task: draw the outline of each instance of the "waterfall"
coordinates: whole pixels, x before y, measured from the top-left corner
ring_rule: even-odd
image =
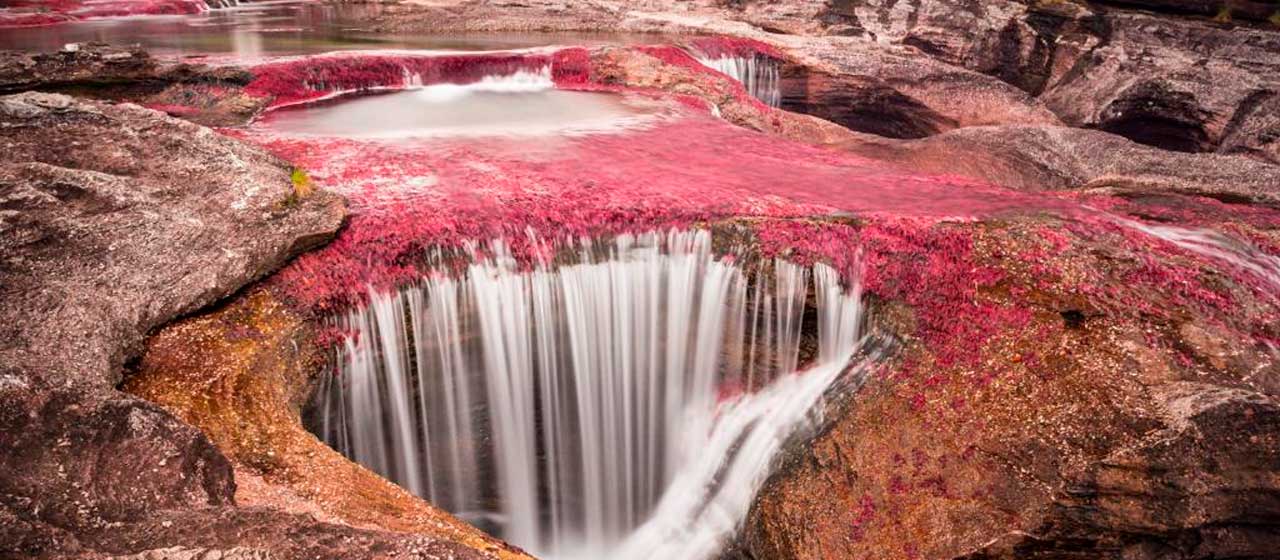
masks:
[[[780,72],[779,62],[769,57],[757,54],[750,56],[722,55],[713,57],[696,53],[695,58],[704,65],[729,76],[743,84],[749,94],[772,107],[779,107],[781,103]]]
[[[1280,294],[1280,256],[1270,255],[1248,243],[1211,229],[1149,224],[1121,218],[1115,218],[1119,223],[1172,243],[1186,250],[1223,262],[1254,275],[1262,281],[1276,288]]]
[[[371,294],[371,303],[336,318],[339,327],[354,334],[339,352],[335,375],[321,383],[313,428],[329,445],[417,494],[532,551],[547,557],[706,558],[731,538],[784,441],[810,416],[824,391],[845,368],[857,343],[862,311],[857,287],[842,289],[838,273],[822,264],[811,269],[779,260],[743,268],[736,259],[713,257],[708,231],[623,235],[607,245],[583,242],[575,263],[521,270],[499,240],[484,257],[473,249],[472,263],[456,278],[433,276],[395,292]],[[797,373],[803,348],[806,299],[812,283],[816,297],[817,365]]]
[[[407,67],[403,67],[403,88],[417,90],[421,98],[428,101],[445,102],[464,97],[472,93],[484,92],[503,93],[516,93],[546,91],[555,88],[550,64],[537,69],[521,69],[506,75],[489,75],[470,83],[441,83],[425,84],[421,74]]]

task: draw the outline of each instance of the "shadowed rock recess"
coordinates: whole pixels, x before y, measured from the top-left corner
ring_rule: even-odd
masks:
[[[886,0],[392,1],[363,6],[357,18],[342,19],[343,1],[254,5],[246,0],[20,1],[0,7],[0,31],[80,38],[100,24],[149,30],[139,40],[183,45],[163,52],[128,44],[73,43],[53,52],[0,51],[0,558],[624,558],[711,560],[1275,559],[1280,551],[1280,4],[1267,1]],[[233,48],[203,52],[217,34]]]

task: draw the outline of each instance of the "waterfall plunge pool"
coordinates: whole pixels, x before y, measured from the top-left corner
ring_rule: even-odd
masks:
[[[821,264],[808,269],[779,259],[744,266],[745,259],[713,257],[708,231],[623,235],[607,245],[583,243],[576,263],[521,270],[497,241],[485,257],[475,250],[462,274],[431,276],[398,291],[372,293],[369,304],[333,318],[336,326],[352,334],[337,353],[333,374],[323,377],[308,415],[308,426],[333,448],[443,508],[545,558],[710,558],[730,542],[785,443],[811,423],[826,391],[846,372],[859,341],[863,313],[856,282],[843,284],[835,271]]]

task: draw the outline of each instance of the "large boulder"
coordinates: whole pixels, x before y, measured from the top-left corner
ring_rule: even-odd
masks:
[[[794,35],[771,35],[771,40],[801,54],[816,44],[840,48],[815,50],[814,68],[847,57],[876,71],[848,68],[820,82],[855,81],[834,88],[827,113],[808,111],[843,124],[850,119],[838,109],[843,104],[856,113],[884,108],[889,122],[880,129],[852,126],[858,130],[899,137],[916,137],[931,129],[944,129],[936,115],[968,108],[989,111],[991,122],[960,121],[964,124],[1031,123],[1009,119],[998,98],[1020,113],[1043,104],[1069,126],[1103,129],[1158,148],[1189,152],[1225,151],[1276,163],[1276,99],[1280,86],[1280,29],[1269,24],[1240,26],[1124,9],[1139,6],[1168,12],[1175,3],[1194,13],[1216,12],[1225,6],[1235,13],[1269,17],[1280,9],[1255,2],[1110,2],[1105,5],[1066,1],[1044,2],[997,1],[991,2],[845,0],[834,2],[801,2],[784,6],[768,2],[731,2],[719,17],[745,21]],[[959,68],[990,76],[1035,96],[1037,100],[1019,101],[1005,92],[984,103],[999,88],[956,74]],[[934,62],[950,68],[956,91],[973,91],[973,96],[940,96],[927,90],[949,91],[934,80],[902,69],[935,74]],[[892,82],[897,74],[907,79],[892,85],[896,91],[934,110],[926,113],[885,92],[876,79]],[[890,47],[907,48],[908,65],[876,53]],[[920,122],[914,129],[897,124],[904,114],[916,114]],[[805,88],[796,88],[791,95],[807,96]],[[757,28],[757,38],[767,37]]]
[[[155,405],[115,391],[127,361],[136,354],[147,331],[228,296],[296,254],[331,238],[345,218],[344,204],[335,196],[296,188],[286,164],[260,150],[209,130],[141,107],[81,101],[61,95],[26,93],[0,97],[0,275],[0,318],[5,326],[0,351],[0,413],[6,426],[0,448],[0,556],[56,556],[86,554],[271,554],[275,557],[346,557],[377,554],[408,557],[468,557],[458,546],[434,539],[357,530],[318,522],[306,515],[236,508],[232,466],[203,434]]]
[[[108,389],[119,382],[126,358],[135,355],[145,334],[163,323],[213,303],[283,264],[291,256],[329,240],[345,217],[344,203],[333,194],[297,192],[290,179],[290,168],[272,155],[206,128],[133,105],[88,102],[61,95],[34,92],[0,97],[0,251],[3,276],[0,316],[5,333],[0,348],[4,363],[33,377],[95,389]]]
[[[1225,28],[1204,22],[1173,19],[1138,13],[1112,12],[1105,15],[1104,42],[1081,57],[1072,72],[1046,91],[1041,99],[1070,125],[1104,129],[1159,148],[1190,152],[1215,151],[1228,140],[1231,147],[1267,144],[1275,140],[1275,124],[1252,122],[1275,112],[1258,109],[1272,104],[1280,85],[1280,31],[1248,28]]]

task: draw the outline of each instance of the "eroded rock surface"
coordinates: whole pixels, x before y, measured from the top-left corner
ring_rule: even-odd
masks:
[[[1145,146],[1116,135],[1094,130],[1057,126],[993,126],[963,128],[917,140],[899,141],[864,135],[851,138],[843,144],[844,148],[869,157],[896,162],[911,169],[937,173],[952,173],[981,178],[1003,186],[1027,190],[1078,190],[1128,195],[1175,193],[1216,198],[1220,200],[1280,206],[1280,167],[1235,155],[1179,153]]]
[[[90,554],[168,554],[155,549],[253,550],[276,557],[346,557],[377,554],[394,557],[466,557],[465,551],[436,539],[363,531],[317,522],[309,516],[236,508],[231,464],[203,434],[157,406],[114,390],[123,366],[150,329],[227,296],[297,254],[330,238],[344,219],[344,206],[336,196],[320,193],[300,197],[289,180],[289,167],[266,153],[207,129],[135,106],[80,101],[61,95],[27,93],[0,98],[0,132],[5,148],[0,160],[0,245],[4,256],[1,316],[6,326],[1,354],[0,409],[6,427],[0,441],[0,555],[21,557]]]
[[[1280,496],[1272,483],[1280,464],[1280,407],[1272,397],[1248,391],[1184,382],[1164,387],[1155,394],[1164,425],[1130,448],[1120,449],[1072,478],[1054,495],[1044,521],[1035,530],[1003,536],[964,558],[1057,558],[1067,554],[1132,559],[1181,557],[1200,558],[1266,558],[1272,556],[1280,537],[1275,528],[1280,519]]]
[[[25,93],[0,98],[0,183],[3,187],[3,225],[0,234],[5,279],[0,317],[6,325],[2,351],[7,365],[56,383],[106,390],[120,381],[121,368],[148,331],[176,317],[206,306],[281,265],[286,259],[330,239],[344,217],[343,203],[325,192],[303,198],[295,194],[286,164],[264,152],[200,126],[133,105],[88,102],[57,94]]]
[[[1156,245],[1101,223],[1074,225],[1013,217],[976,225],[935,226],[875,261],[878,271],[890,266],[898,274],[870,292],[884,298],[873,315],[883,329],[899,334],[906,346],[897,360],[870,382],[808,449],[796,453],[761,491],[746,530],[744,547],[753,558],[1268,558],[1280,544],[1280,513],[1275,475],[1280,455],[1279,368],[1274,348],[1258,335],[1269,328],[1276,310],[1275,285],[1222,261],[1194,265],[1189,251]],[[1169,200],[1147,200],[1113,207],[1131,215],[1186,216]],[[953,251],[942,257],[930,239],[972,239],[971,252]],[[979,279],[976,289],[953,283],[957,256]],[[931,261],[926,272],[912,254],[919,249]],[[1275,240],[1275,225],[1265,225],[1260,234]],[[919,281],[929,296],[913,296]]]
[[[60,91],[79,96],[111,100],[126,100],[179,115],[187,120],[211,126],[242,123],[263,108],[263,104],[242,92],[253,76],[243,69],[231,67],[215,67],[158,61],[138,47],[123,47],[97,43],[73,43],[56,52],[40,53],[0,51],[0,92],[43,91]]]
[[[215,312],[184,320],[164,328],[150,339],[138,370],[122,389],[164,407],[208,436],[231,459],[239,484],[235,493],[238,505],[267,507],[299,514],[308,514],[332,523],[430,536],[439,541],[464,545],[454,552],[460,557],[527,558],[524,554],[443,512],[331,449],[303,427],[299,412],[310,395],[312,375],[325,360],[315,339],[317,331],[265,289],[256,289]]]

